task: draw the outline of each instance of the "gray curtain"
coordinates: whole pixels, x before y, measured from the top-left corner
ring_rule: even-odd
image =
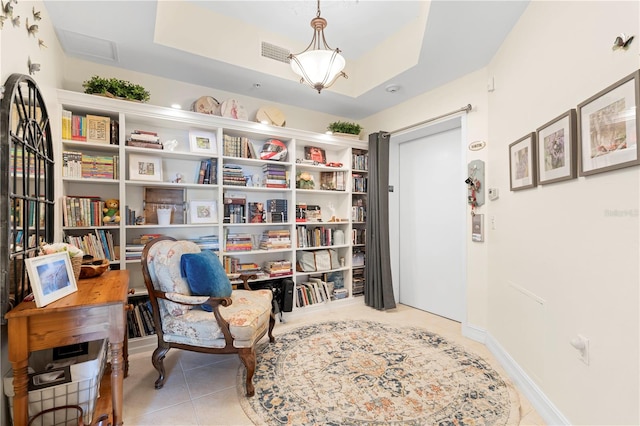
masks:
[[[390,134],[385,132],[369,134],[369,158],[367,222],[366,227],[366,252],[364,297],[366,305],[380,310],[391,309],[396,307],[393,291],[390,261],[389,236],[388,192],[389,172],[389,146]]]

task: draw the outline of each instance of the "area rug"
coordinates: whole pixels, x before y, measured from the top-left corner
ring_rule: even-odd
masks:
[[[338,321],[304,326],[277,336],[275,343],[259,345],[257,352],[257,367],[254,375],[255,395],[251,399],[244,396],[245,368],[238,369],[237,386],[243,410],[254,423],[260,425],[489,425],[517,425],[519,421],[519,399],[512,386],[481,358],[433,333],[415,327],[397,327],[370,321]]]

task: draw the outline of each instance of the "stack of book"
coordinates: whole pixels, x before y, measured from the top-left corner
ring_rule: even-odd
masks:
[[[260,243],[260,249],[267,250],[287,249],[291,248],[290,230],[286,229],[279,230],[268,230],[264,231]]]
[[[227,233],[225,240],[225,251],[251,251],[253,246],[252,242],[252,238],[251,234],[241,233]]]
[[[219,240],[217,235],[207,235],[191,239],[189,240],[195,242],[199,246],[201,250],[208,250],[219,251]]]
[[[345,183],[344,172],[340,171],[334,171],[332,172],[320,172],[320,188],[323,190],[328,190],[345,191]]]
[[[141,259],[141,255],[145,245],[143,244],[127,244],[125,248],[125,259],[128,260],[139,260]]]
[[[118,179],[119,159],[119,155],[90,155],[75,151],[63,151],[62,172],[62,177],[82,178]]]
[[[163,149],[163,145],[160,143],[160,139],[157,133],[149,131],[141,130],[134,130],[130,135],[127,141],[128,146],[148,148],[157,149]]]
[[[320,227],[311,228],[306,226],[296,226],[297,236],[297,247],[301,248],[329,246],[334,244],[333,233],[334,233],[334,229],[322,226]]]
[[[223,135],[223,154],[224,156],[240,158],[251,158],[255,159],[259,158],[256,153],[252,142],[248,138],[244,137],[227,135]]]
[[[269,188],[287,188],[287,182],[288,182],[286,166],[270,163],[263,165],[264,181],[265,186]]]
[[[288,221],[287,206],[287,199],[272,199],[266,201],[265,207],[266,223],[285,223]]]
[[[111,232],[96,228],[95,233],[90,233],[80,236],[74,236],[70,235],[66,236],[67,242],[82,250],[85,255],[90,255],[95,259],[106,259],[110,261],[116,261],[118,258],[113,242],[113,236]]]
[[[287,276],[292,274],[292,265],[291,261],[286,260],[282,259],[284,260],[268,261],[264,263],[264,271],[271,277],[276,277]]]
[[[352,176],[352,192],[356,192],[365,193],[367,192],[367,177],[362,175],[362,174],[353,173]]]
[[[133,303],[133,309],[127,311],[128,338],[133,338],[142,337],[155,334],[155,330],[151,305],[149,300],[146,298],[141,298]]]
[[[224,164],[223,169],[223,185],[246,186],[246,180],[243,173],[242,167],[238,165],[230,164]]]

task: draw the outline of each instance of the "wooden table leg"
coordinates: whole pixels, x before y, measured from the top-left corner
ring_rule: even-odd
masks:
[[[123,381],[124,377],[123,364],[123,342],[110,342],[111,358],[111,386],[112,394],[113,416],[113,425],[118,426],[123,424]]]

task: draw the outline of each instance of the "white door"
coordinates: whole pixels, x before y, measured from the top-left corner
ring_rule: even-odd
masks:
[[[464,165],[460,126],[442,132],[399,143],[399,228],[400,232],[399,245],[399,299],[401,303],[457,321],[464,320],[466,278],[465,243],[465,216]]]

